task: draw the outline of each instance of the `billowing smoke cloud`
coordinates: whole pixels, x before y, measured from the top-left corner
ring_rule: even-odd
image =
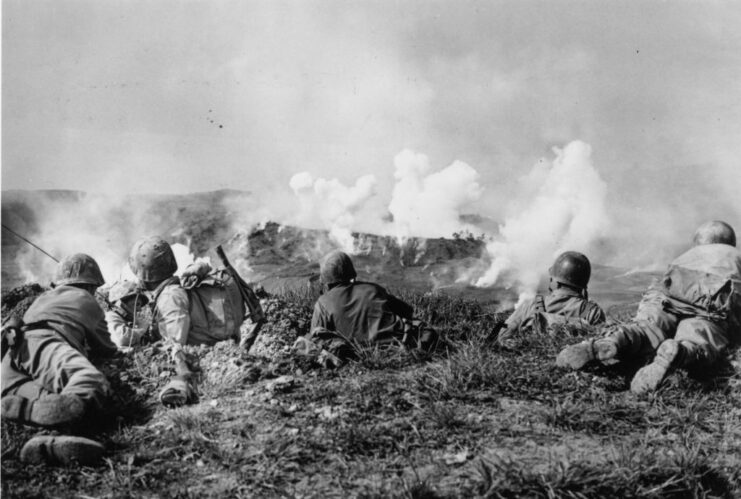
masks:
[[[486,247],[492,261],[491,266],[477,282],[477,286],[491,286],[501,281],[516,285],[521,300],[534,294],[540,279],[557,254],[566,250],[580,251],[588,255],[591,247],[603,234],[604,229],[608,224],[605,202],[607,191],[606,185],[592,164],[590,145],[580,141],[573,141],[563,149],[553,148],[557,158],[550,164],[544,161],[539,162],[527,176],[522,179],[523,192],[512,204],[513,215],[509,216],[501,227],[499,236]]]
[[[294,174],[289,183],[291,188],[298,197],[300,202],[300,212],[297,217],[299,223],[305,226],[313,226],[319,221],[330,231],[330,235],[343,250],[349,253],[354,253],[354,241],[352,233],[356,223],[356,212],[375,194],[376,178],[372,175],[365,175],[357,179],[353,186],[345,186],[337,178],[329,180],[321,178],[315,180],[308,172]]]
[[[138,216],[138,207],[107,196],[78,194],[70,194],[56,198],[38,197],[31,205],[33,212],[26,214],[29,223],[21,226],[24,235],[59,260],[74,253],[85,253],[91,255],[98,263],[107,282],[128,276],[126,265],[128,251],[132,244],[130,232],[145,225]],[[56,263],[50,258],[28,245],[21,243],[15,261],[23,280],[30,282],[49,282],[56,271]]]
[[[396,183],[388,210],[393,215],[394,235],[402,239],[410,236],[433,237],[448,237],[465,227],[460,221],[461,209],[480,198],[483,188],[478,184],[479,173],[465,162],[457,161],[437,172],[431,172],[428,156],[405,149],[394,157]]]
[[[396,236],[400,241],[410,237],[451,237],[455,232],[467,230],[472,233],[476,230],[473,226],[461,222],[462,209],[479,199],[483,190],[478,181],[479,173],[464,162],[456,161],[442,170],[434,172],[426,155],[406,149],[394,156],[395,182],[387,208],[370,205],[377,192],[377,176],[369,174],[359,177],[352,186],[346,186],[337,179],[316,179],[308,172],[297,173],[291,177],[289,184],[299,201],[299,213],[288,221],[306,227],[317,227],[329,230],[332,238],[343,250],[354,254],[358,249],[351,232],[363,231]],[[392,220],[384,222],[385,215],[384,208],[391,214]]]
[[[127,263],[129,251],[136,240],[149,235],[159,235],[171,243],[178,253],[179,268],[192,262],[193,256],[201,256],[209,249],[231,237],[236,229],[235,219],[242,220],[248,216],[230,211],[235,205],[252,206],[248,196],[220,192],[181,196],[104,195],[66,191],[4,193],[2,223],[39,246],[58,259],[76,253],[87,253],[97,260],[106,282],[133,277]],[[14,236],[3,231],[4,245],[3,259],[14,257],[13,272],[3,272],[4,286],[30,282],[49,283],[58,265],[50,258]],[[235,266],[239,262],[235,255]]]

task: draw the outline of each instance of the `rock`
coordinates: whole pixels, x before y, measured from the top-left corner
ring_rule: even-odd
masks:
[[[290,391],[297,386],[298,383],[294,377],[289,375],[282,375],[277,378],[266,383],[266,389],[271,392],[280,392],[284,393]]]

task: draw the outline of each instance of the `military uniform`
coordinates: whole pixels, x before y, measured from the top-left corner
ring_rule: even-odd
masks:
[[[111,356],[118,350],[111,340],[104,317],[104,313],[93,296],[88,292],[73,286],[62,285],[39,296],[24,315],[25,330],[20,344],[9,350],[2,360],[2,396],[17,395],[30,400],[36,400],[50,393],[75,395],[94,407],[99,407],[109,392],[109,384],[105,377],[89,360],[90,355]]]
[[[122,349],[139,345],[146,332],[146,328],[140,328],[132,327],[131,322],[125,318],[122,314],[114,310],[110,310],[105,313],[105,318],[112,341],[120,348]]]
[[[674,339],[686,347],[686,363],[707,365],[717,360],[728,347],[739,344],[741,340],[741,255],[736,248],[723,244],[709,244],[694,247],[673,261],[662,280],[647,291],[642,300],[633,322],[614,329],[609,336],[617,345],[617,359],[651,355],[666,339]]]
[[[593,361],[608,363],[631,360],[640,361],[653,355],[653,361],[639,370],[631,381],[631,390],[636,393],[643,393],[656,389],[670,372],[677,368],[696,370],[711,367],[731,347],[741,343],[741,255],[735,247],[736,243],[735,233],[729,225],[720,221],[711,221],[698,228],[693,239],[695,246],[673,261],[661,281],[655,284],[646,292],[632,321],[606,327],[603,338],[590,340],[564,348],[556,359],[557,366],[579,369]]]
[[[151,322],[151,318],[149,313],[147,296],[135,281],[119,281],[111,286],[108,291],[108,297],[109,307],[105,314],[105,318],[107,323],[112,341],[121,349],[137,346],[144,339]]]
[[[562,317],[567,322],[574,322],[595,325],[605,322],[605,314],[601,307],[596,303],[583,297],[579,291],[566,287],[558,287],[545,296],[539,295],[523,304],[507,319],[506,324],[507,329],[512,330],[526,329],[532,327],[537,314],[542,314],[548,323],[561,322],[557,317]]]
[[[241,325],[245,316],[246,308],[238,287],[234,285],[223,286],[224,294],[220,310],[210,310],[206,303],[198,303],[199,297],[196,290],[190,295],[180,284],[180,280],[175,276],[160,284],[156,290],[152,293],[153,315],[159,335],[168,342],[181,345],[213,345],[220,341],[231,338],[239,339]],[[224,331],[214,331],[209,326],[209,313],[219,313],[221,319],[224,323]],[[212,277],[208,276],[198,284],[218,286]]]
[[[404,320],[411,320],[413,313],[412,306],[391,295],[382,287],[374,283],[356,282],[349,282],[337,285],[321,296],[315,305],[311,323],[311,329],[322,328],[338,332],[348,340],[361,345],[374,344],[387,344],[401,338],[404,333]]]
[[[357,275],[350,257],[341,251],[335,251],[324,257],[320,267],[321,282],[329,289],[316,301],[312,317],[310,333],[305,337],[299,338],[294,346],[296,353],[308,354],[316,351],[317,345],[335,357],[328,365],[337,365],[345,357],[353,355],[358,346],[401,344],[422,352],[430,352],[436,348],[439,337],[438,332],[413,318],[413,307],[388,293],[382,286],[372,283],[354,281]]]

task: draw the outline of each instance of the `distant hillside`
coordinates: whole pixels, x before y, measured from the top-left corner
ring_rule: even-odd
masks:
[[[327,231],[307,229],[270,222],[257,226],[241,225],[238,221],[243,213],[233,210],[247,210],[256,202],[248,192],[223,190],[183,195],[126,195],[116,199],[75,191],[6,191],[2,193],[2,223],[45,247],[42,226],[49,228],[48,218],[53,211],[62,224],[84,217],[90,217],[91,226],[86,230],[99,230],[98,247],[89,247],[90,254],[101,255],[107,250],[115,249],[120,266],[125,265],[127,252],[134,240],[146,234],[160,234],[170,241],[189,244],[196,255],[208,255],[216,262],[213,248],[222,243],[230,258],[247,280],[260,283],[270,291],[300,288],[315,285],[318,277],[318,263],[323,255],[338,247]],[[355,245],[353,257],[360,279],[375,281],[394,289],[429,291],[474,298],[489,303],[514,303],[517,297],[515,290],[501,287],[477,288],[469,285],[488,268],[489,262],[481,235],[464,233],[449,239],[408,238],[400,243],[395,237],[354,233]],[[626,269],[606,267],[595,264],[590,289],[591,297],[606,306],[633,307],[656,273],[648,272],[626,273]],[[23,283],[22,271],[17,267],[15,256],[27,245],[3,229],[2,240],[2,287],[5,291]],[[34,254],[36,267],[32,267],[36,275],[45,275],[53,271],[45,256]],[[465,215],[462,220],[479,228],[496,222],[474,215]],[[74,225],[66,235],[63,228],[51,227],[60,233],[55,237],[75,238]],[[547,286],[547,278],[543,283],[543,291]]]

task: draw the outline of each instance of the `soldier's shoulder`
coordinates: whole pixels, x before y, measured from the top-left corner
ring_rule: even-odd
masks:
[[[157,303],[158,305],[164,302],[171,301],[180,301],[185,300],[186,302],[189,298],[188,291],[180,286],[177,282],[164,286],[157,297]]]

